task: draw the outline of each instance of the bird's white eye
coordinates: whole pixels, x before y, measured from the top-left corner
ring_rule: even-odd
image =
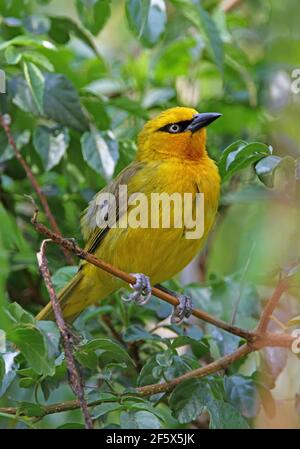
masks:
[[[169,132],[174,133],[178,133],[180,130],[180,126],[177,124],[171,124],[169,127]]]

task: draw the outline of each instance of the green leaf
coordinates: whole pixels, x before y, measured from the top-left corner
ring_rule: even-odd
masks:
[[[84,131],[88,128],[86,116],[85,117],[81,108],[77,92],[72,84],[65,76],[59,74],[45,73],[45,85],[44,108],[46,116],[47,116],[63,126],[69,126],[79,131]]]
[[[231,353],[238,348],[240,339],[239,337],[224,331],[221,329],[214,327],[213,327],[211,331],[211,335],[215,341],[216,343],[217,348],[215,349],[218,353],[212,355],[216,358],[220,356],[223,356]],[[210,342],[211,344],[211,351],[213,352],[212,342]]]
[[[128,327],[127,327],[125,333],[124,331],[123,337],[124,341],[129,342],[133,342],[143,340],[160,340],[159,336],[146,331],[142,326],[138,325],[132,325]]]
[[[77,272],[79,267],[75,266],[64,266],[66,267],[62,267],[55,272],[52,277],[52,281],[55,289],[58,291],[64,287],[73,277]]]
[[[82,152],[84,160],[88,163],[88,165],[103,176],[107,180],[111,178],[114,172],[119,153],[118,148],[118,144],[111,132],[106,133],[95,130],[95,131],[84,133],[81,138]]]
[[[230,404],[219,400],[212,400],[207,406],[208,411],[210,416],[210,429],[248,429],[249,427],[248,423],[242,416],[239,411]]]
[[[12,159],[16,154],[13,148],[8,142],[7,137],[4,132],[0,132],[0,163]],[[24,130],[24,131],[18,134],[13,134],[17,147],[19,150],[24,146],[28,144],[30,140],[30,131],[28,130]]]
[[[44,102],[45,82],[44,75],[36,65],[30,62],[24,62],[23,65],[24,76],[31,91],[32,95],[37,107],[39,113],[42,115],[44,110],[43,104]]]
[[[12,45],[25,47],[46,48],[51,50],[55,50],[56,47],[49,41],[42,39],[30,36],[24,35],[19,35],[10,40],[5,41],[0,43],[0,51],[5,49]]]
[[[41,115],[40,114],[37,108],[37,106],[32,94],[30,88],[25,80],[21,75],[16,77],[12,78],[8,84],[8,89],[13,99],[13,103],[19,107],[23,111],[31,113],[37,116]]]
[[[68,146],[69,142],[69,134],[67,128],[39,126],[34,130],[33,141],[35,149],[40,156],[42,160],[45,170],[50,170],[59,163],[65,152]]]
[[[129,398],[122,401],[123,407],[124,407],[128,410],[142,410],[147,411],[151,413],[156,416],[159,420],[165,421],[165,419],[164,415],[147,400],[137,397],[127,397]]]
[[[3,396],[15,378],[16,376],[16,371],[18,367],[17,363],[15,361],[15,357],[17,356],[18,352],[7,352],[3,354],[2,354],[1,358],[2,362],[4,362],[4,371],[3,368],[3,363],[1,369],[2,371],[2,378],[0,382],[0,398]]]
[[[35,320],[33,316],[28,312],[21,307],[18,303],[15,302],[10,304],[7,307],[7,312],[12,322],[19,324],[19,323],[28,324],[34,324]]]
[[[177,418],[180,423],[189,423],[195,419],[203,412],[205,407],[210,399],[210,391],[206,383],[197,379],[190,379],[183,382],[176,387],[169,398],[169,404],[175,417]]]
[[[79,39],[92,50],[99,59],[101,56],[98,51],[93,41],[93,40],[85,29],[81,28],[77,22],[68,17],[50,16],[49,18],[51,21],[51,28],[49,32],[49,36],[56,42],[63,44],[67,43],[70,39],[70,36],[73,35]]]
[[[22,58],[22,51],[13,46],[9,46],[5,51],[4,54],[7,64],[12,65],[18,64]]]
[[[207,11],[199,4],[197,6],[197,10],[199,14],[202,27],[207,39],[212,52],[214,61],[221,73],[223,73],[224,56],[223,43],[218,29],[213,19]]]
[[[165,30],[167,18],[166,13],[166,6],[164,0],[126,0],[126,14],[130,30],[137,36],[144,46],[149,47],[153,47],[161,38]]]
[[[95,407],[93,411],[93,419],[97,419],[105,415],[110,412],[122,409],[122,405],[117,402],[106,402],[108,403],[103,403]]]
[[[8,340],[14,343],[22,353],[24,357],[28,363],[38,374],[47,375],[53,375],[55,371],[54,366],[53,360],[49,360],[48,357],[47,348],[42,334],[37,328],[30,325],[25,326],[20,326],[10,330],[7,336]]]
[[[22,51],[22,58],[39,66],[48,71],[54,71],[54,67],[47,57],[40,53],[40,52],[33,51],[27,50],[29,51]]]
[[[129,356],[127,352],[122,346],[115,342],[111,340],[104,338],[98,338],[81,345],[76,353],[76,357],[83,365],[88,367],[92,369],[97,367],[99,357],[100,358],[105,358],[106,363],[112,361],[123,362],[123,361],[134,365],[134,363]]]
[[[110,15],[111,11],[110,4],[110,0],[76,0],[76,6],[79,18],[81,22],[92,34],[96,36],[105,24]]]
[[[261,159],[260,161],[255,164],[255,171],[260,180],[268,187],[273,187],[274,185],[274,179],[276,170],[282,163],[284,159],[278,156],[274,156],[272,155]]]
[[[25,377],[19,380],[19,387],[22,388],[27,389],[25,388],[30,388],[36,385],[37,384],[37,380],[33,378],[29,377]]]
[[[161,428],[160,422],[157,417],[153,414],[147,411],[130,411],[128,412],[122,412],[120,416],[120,423],[122,429],[157,429]]]
[[[230,376],[226,376],[224,379],[224,386],[228,401],[233,405],[247,418],[253,418],[257,415],[259,410],[259,406],[256,387],[254,381],[250,378],[245,377],[240,375],[234,375]]]
[[[202,7],[200,3],[194,3],[189,0],[171,0],[171,1],[181,13],[187,19],[203,34],[210,49],[212,54],[213,59],[220,72],[223,73],[224,54],[223,43],[218,29],[214,20],[208,12]]]
[[[227,180],[240,170],[245,168],[255,162],[272,153],[272,148],[263,143],[258,142],[248,143],[240,140],[232,144],[225,149],[222,154],[219,163],[219,169],[223,182]]]
[[[171,347],[174,349],[187,345],[193,345],[198,347],[206,352],[208,349],[208,348],[207,344],[201,341],[197,340],[196,339],[186,335],[181,335],[183,336],[176,337],[172,342]]]

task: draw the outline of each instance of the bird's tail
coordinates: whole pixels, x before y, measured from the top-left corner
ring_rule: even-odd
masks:
[[[78,297],[80,293],[80,283],[83,276],[82,272],[78,270],[78,272],[65,287],[64,286],[58,295],[58,299],[63,312],[64,318],[68,321],[73,321],[76,317],[78,315],[79,311],[72,313],[72,305],[75,306],[78,301]],[[54,320],[54,314],[51,302],[50,302],[37,314],[36,319],[39,320]]]

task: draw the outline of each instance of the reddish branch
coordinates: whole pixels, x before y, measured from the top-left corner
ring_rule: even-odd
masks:
[[[223,0],[221,3],[221,8],[224,12],[228,12],[235,8],[240,2],[240,0]]]
[[[56,221],[51,211],[47,200],[29,165],[27,163],[23,157],[17,146],[9,125],[9,120],[8,116],[4,115],[0,115],[0,123],[4,130],[6,134],[9,143],[13,149],[15,153],[17,159],[23,168],[39,199],[41,203],[51,227],[56,234],[61,235],[61,233]],[[66,249],[62,246],[62,250],[68,263],[72,265],[73,261],[70,255]]]
[[[77,402],[82,410],[85,422],[86,429],[93,429],[93,424],[89,412],[87,403],[84,396],[84,390],[82,380],[79,371],[76,366],[75,360],[73,354],[73,349],[72,340],[62,314],[62,310],[54,289],[45,252],[47,243],[53,240],[45,239],[41,245],[40,250],[37,254],[38,264],[46,286],[51,302],[56,322],[61,335],[68,369],[70,386],[77,398]]]

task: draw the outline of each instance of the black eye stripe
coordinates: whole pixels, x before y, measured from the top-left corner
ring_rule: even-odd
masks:
[[[182,132],[185,131],[186,127],[190,124],[192,120],[185,120],[187,121],[182,121],[178,122],[170,123],[158,129],[158,131],[167,132],[171,134],[177,134]],[[172,131],[172,125],[176,125],[179,127],[178,131]]]

